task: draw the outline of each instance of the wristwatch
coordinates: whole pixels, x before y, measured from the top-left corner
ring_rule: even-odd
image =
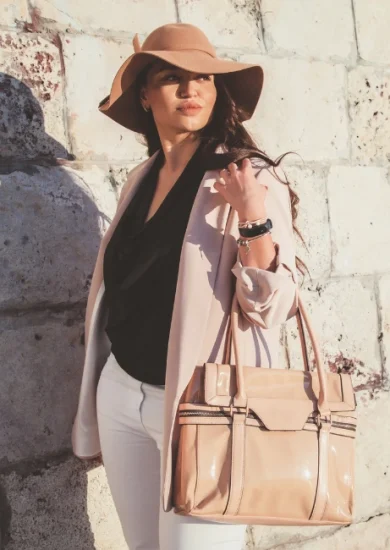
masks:
[[[239,232],[242,237],[248,238],[261,235],[270,231],[273,227],[271,219],[268,218],[265,223],[259,225],[255,225],[250,228],[239,228]]]

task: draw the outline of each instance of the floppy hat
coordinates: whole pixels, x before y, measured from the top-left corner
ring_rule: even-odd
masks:
[[[259,65],[235,62],[217,57],[215,50],[204,33],[196,26],[185,23],[174,23],[161,26],[151,32],[141,46],[137,33],[133,40],[134,53],[126,59],[117,72],[113,80],[110,94],[101,101],[98,106],[99,111],[121,125],[136,132],[143,132],[147,115],[141,107],[140,99],[137,95],[136,80],[141,71],[154,60],[159,59],[186,70],[198,73],[223,75],[224,82],[241,113],[240,117],[242,121],[250,119],[259,99],[263,83],[263,70]]]

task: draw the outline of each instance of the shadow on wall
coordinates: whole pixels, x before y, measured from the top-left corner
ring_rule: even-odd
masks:
[[[0,504],[2,536],[0,540],[1,549],[75,549],[91,550],[95,547],[87,512],[87,473],[96,463],[83,463],[72,457],[70,446],[71,429],[76,410],[84,353],[83,335],[85,304],[100,238],[104,215],[96,207],[93,195],[80,171],[68,170],[65,165],[72,157],[61,144],[46,133],[41,107],[27,86],[9,75],[0,73],[0,374]]]

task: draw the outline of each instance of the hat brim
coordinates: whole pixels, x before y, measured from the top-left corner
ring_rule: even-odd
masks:
[[[242,63],[213,57],[206,53],[198,50],[188,50],[186,51],[165,51],[139,52],[131,55],[120,67],[113,80],[110,94],[101,101],[98,107],[99,111],[106,115],[121,125],[136,132],[141,132],[145,125],[145,113],[142,109],[139,100],[135,95],[135,84],[137,77],[144,68],[154,60],[159,59],[178,67],[192,72],[224,75],[224,81],[233,99],[240,109],[242,121],[247,120],[252,116],[258,102],[262,90],[264,74],[260,65]]]

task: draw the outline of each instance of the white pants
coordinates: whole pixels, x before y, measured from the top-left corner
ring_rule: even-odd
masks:
[[[102,371],[97,390],[97,405],[98,423],[103,459],[108,482],[129,550],[242,550],[245,546],[246,525],[223,524],[186,516],[180,516],[172,511],[164,512],[161,503],[161,456],[163,436],[163,417],[164,387],[151,385],[137,380],[124,371],[118,364],[112,353]]]

